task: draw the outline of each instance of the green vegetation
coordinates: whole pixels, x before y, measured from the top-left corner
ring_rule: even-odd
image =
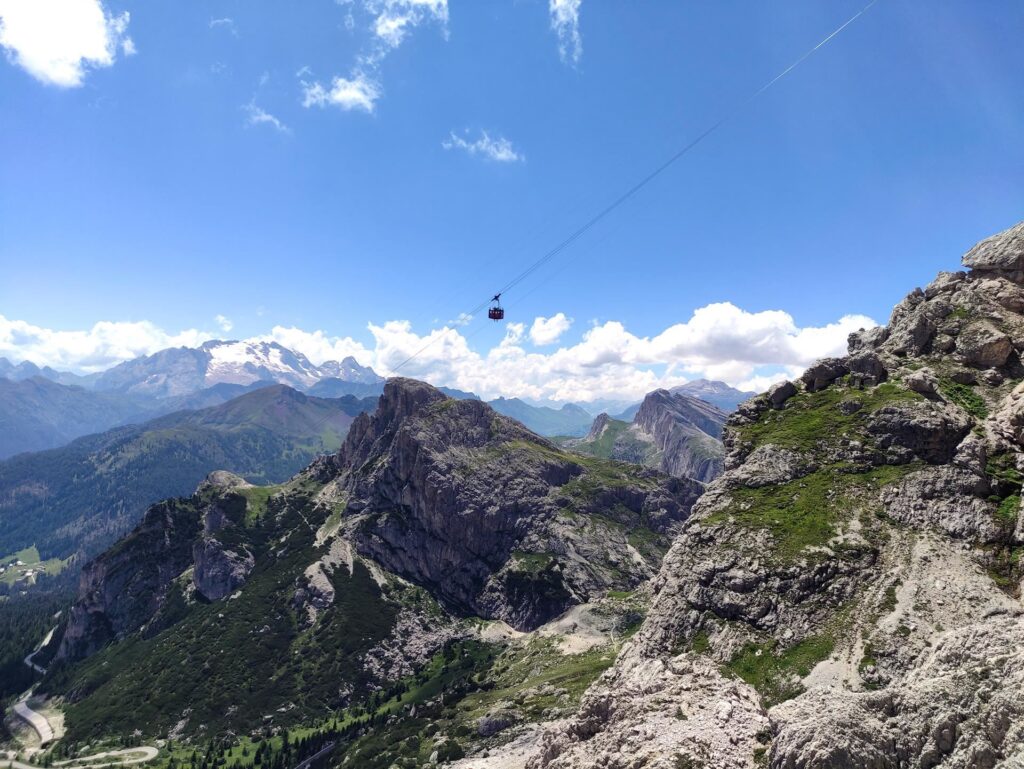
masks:
[[[1009,452],[1001,452],[989,456],[986,466],[986,474],[1000,484],[1019,491],[1024,483],[1024,476],[1016,469],[1014,453]]]
[[[920,400],[922,396],[892,382],[886,382],[873,388],[855,390],[835,384],[824,390],[812,393],[800,393],[791,398],[782,410],[769,410],[755,423],[739,428],[742,438],[757,445],[772,444],[791,449],[807,451],[815,449],[821,444],[846,439],[865,439],[863,428],[866,415],[888,404]],[[860,403],[860,410],[845,412],[842,403]]]
[[[270,497],[281,490],[281,486],[254,486],[254,487],[239,489],[239,493],[243,495],[247,501],[245,516],[245,524],[250,527],[265,515]]]
[[[0,496],[8,500],[4,515],[0,516],[0,540],[13,550],[36,544],[43,559],[64,558],[79,552],[91,557],[137,524],[147,506],[163,499],[191,494],[208,473],[218,469],[229,470],[256,484],[282,483],[306,466],[319,453],[337,448],[353,413],[358,413],[359,402],[322,400],[298,395],[282,396],[279,388],[264,388],[208,410],[180,412],[148,422],[81,438],[62,448],[16,456],[0,463]]]
[[[0,701],[28,688],[38,676],[22,661],[44,638],[47,632],[57,624],[56,614],[66,608],[72,598],[67,594],[28,596],[15,595],[0,600],[0,611],[3,619],[0,623]],[[39,655],[38,662],[45,665],[48,656],[45,651]]]
[[[799,680],[807,676],[817,663],[827,658],[833,652],[834,642],[830,636],[816,636],[804,640],[798,644],[782,651],[777,651],[775,643],[763,644],[747,643],[726,666],[728,670],[752,686],[759,692],[766,708],[796,696],[804,690]]]
[[[692,651],[698,654],[705,654],[710,648],[710,640],[708,634],[705,632],[698,632],[693,638],[691,644]]]
[[[51,558],[43,561],[37,549],[34,545],[0,559],[0,585],[13,586],[21,580],[25,584],[34,583],[41,575],[55,576],[61,573],[71,559]]]
[[[897,590],[899,583],[888,586],[885,591],[884,599],[881,606],[882,611],[886,614],[888,614],[895,610],[898,602],[897,599]]]
[[[884,466],[861,472],[850,472],[851,468],[833,465],[787,483],[756,488],[741,488],[732,491],[728,507],[708,517],[709,524],[733,518],[745,527],[768,530],[773,538],[772,557],[782,562],[788,562],[809,555],[809,550],[826,546],[838,532],[838,524],[855,516],[858,505],[873,504],[872,498],[859,499],[865,491],[874,491],[897,480],[914,469],[916,465]]]
[[[226,516],[244,527],[226,527],[220,535],[225,544],[241,544],[255,553],[257,566],[237,598],[213,603],[188,603],[178,588],[171,591],[158,619],[164,630],[151,637],[133,636],[109,647],[76,666],[52,669],[42,684],[48,691],[76,693],[65,714],[70,741],[85,741],[112,733],[132,733],[136,728],[146,735],[163,733],[187,715],[190,730],[203,723],[212,731],[258,728],[269,714],[276,724],[292,724],[342,707],[348,700],[347,689],[360,699],[375,682],[359,659],[364,653],[387,637],[393,627],[401,600],[415,600],[398,594],[416,590],[399,586],[386,596],[366,568],[357,562],[353,573],[339,568],[331,575],[336,598],[310,629],[304,612],[292,602],[305,568],[317,558],[310,523],[313,489],[291,488],[286,494],[270,495],[251,491],[223,496],[220,505]],[[250,492],[269,514],[250,515]]]
[[[630,430],[630,423],[614,419],[609,419],[605,428],[597,439],[592,441],[580,441],[571,446],[570,450],[577,453],[604,459],[612,459],[617,447],[638,458],[643,458],[642,464],[654,465],[657,452],[652,445],[647,442],[637,439]]]
[[[512,565],[516,570],[535,574],[543,571],[549,567],[555,559],[553,555],[549,553],[530,553],[519,551],[513,551],[512,555],[513,563]]]
[[[265,725],[250,736],[220,738],[197,747],[181,744],[171,745],[161,769],[288,769],[329,738],[337,743],[331,762],[368,769],[424,766],[434,751],[452,761],[463,756],[469,743],[477,737],[477,720],[497,707],[513,709],[515,718],[536,720],[556,708],[574,709],[586,688],[613,662],[616,648],[605,647],[574,655],[562,655],[553,639],[538,639],[524,646],[501,647],[476,641],[451,642],[414,675],[372,693],[353,704],[329,714],[326,718],[274,734]]]
[[[1018,494],[1014,494],[1007,497],[1000,502],[996,512],[996,519],[1002,526],[1012,529],[1016,524],[1021,502],[1021,498]]]
[[[976,392],[972,386],[958,383],[947,377],[941,377],[939,383],[939,390],[946,399],[958,405],[975,418],[981,420],[987,418],[989,411],[988,406],[982,397]]]

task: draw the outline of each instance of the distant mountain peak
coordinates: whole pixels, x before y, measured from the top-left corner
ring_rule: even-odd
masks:
[[[720,381],[701,378],[670,389],[671,393],[681,393],[688,396],[698,398],[711,404],[728,413],[736,410],[739,404],[758,394],[754,392],[740,390]]]
[[[259,381],[271,381],[305,391],[323,380],[333,379],[362,384],[378,384],[384,381],[371,368],[362,366],[350,356],[340,362],[330,361],[318,366],[302,353],[288,348],[275,341],[261,340],[210,340],[195,348],[171,348],[117,365],[105,372],[97,380],[95,388],[162,398],[186,395],[219,384],[249,385]]]

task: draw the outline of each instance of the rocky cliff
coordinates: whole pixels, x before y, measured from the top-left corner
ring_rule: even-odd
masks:
[[[726,428],[727,469],[699,501],[654,580],[655,598],[644,625],[614,666],[585,697],[577,717],[548,731],[530,767],[767,767],[813,769],[867,767],[1010,767],[1024,764],[1024,642],[1019,559],[1024,543],[1020,496],[1024,455],[1024,366],[1024,223],[977,245],[963,259],[967,272],[941,274],[927,287],[913,291],[896,307],[887,326],[852,334],[847,357],[818,362],[796,382],[783,383],[740,408]]]
[[[421,585],[457,612],[504,620],[518,629],[530,629],[612,587],[633,587],[653,574],[662,554],[657,544],[673,534],[702,490],[701,484],[621,464],[573,457],[480,401],[450,399],[425,383],[398,379],[388,381],[376,413],[357,418],[337,459],[347,505],[346,534],[360,554]]]
[[[657,390],[648,394],[629,423],[601,414],[595,419],[587,436],[581,439],[563,440],[562,445],[576,452],[654,467],[674,476],[709,482],[722,472],[724,451],[720,436],[728,414],[710,404],[680,392]]]
[[[161,614],[173,585],[182,583],[182,575],[190,576],[183,581],[205,601],[221,599],[242,584],[254,565],[251,550],[235,536],[246,510],[247,500],[238,491],[252,486],[239,477],[222,471],[211,474],[191,498],[166,500],[149,508],[139,526],[112,548],[91,562],[83,569],[76,601],[72,609],[55,659],[73,661],[87,657],[106,645],[141,630],[154,634],[165,627]]]

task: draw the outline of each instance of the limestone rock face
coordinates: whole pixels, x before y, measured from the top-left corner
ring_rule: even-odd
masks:
[[[211,601],[219,600],[231,594],[243,584],[255,565],[255,560],[251,552],[243,549],[241,553],[226,549],[224,545],[215,538],[205,537],[193,544],[193,583],[201,595]]]
[[[478,401],[450,399],[428,385],[410,379],[389,379],[376,412],[356,419],[337,458],[346,495],[345,528],[357,552],[399,575],[426,586],[453,611],[504,620],[518,629],[531,629],[610,587],[632,588],[655,572],[662,553],[655,548],[640,552],[629,543],[629,532],[641,529],[667,543],[704,487],[695,481],[669,477],[648,469],[577,459]],[[595,527],[587,522],[592,513],[613,517],[613,524]]]
[[[1024,283],[1024,221],[1005,231],[980,242],[964,255],[962,262],[965,267],[980,275],[1006,278],[1017,283]]]
[[[674,476],[691,478],[708,482],[721,473],[723,452],[719,441],[727,415],[715,407],[683,394],[657,390],[647,395],[636,415],[633,424],[642,433],[650,436],[661,456],[660,469]]]
[[[742,405],[725,428],[726,470],[698,501],[653,582],[654,599],[644,623],[612,668],[592,687],[576,717],[550,726],[530,767],[769,767],[773,769],[863,769],[1024,767],[1024,608],[1020,602],[1024,447],[1024,379],[1024,223],[977,245],[964,259],[968,273],[942,273],[925,290],[915,289],[894,310],[888,326],[850,335],[850,357],[818,362],[792,387],[779,387]],[[664,716],[678,707],[691,719],[696,713],[730,712],[729,720],[675,723]],[[732,698],[720,694],[723,680],[735,688]]]
[[[171,582],[190,565],[192,541],[199,532],[199,520],[192,509],[174,500],[151,506],[140,524],[128,538],[87,565],[81,575],[77,600],[70,610],[68,624],[57,654],[59,660],[77,660],[90,655],[107,644],[141,628],[158,612],[166,597]]]
[[[116,545],[87,565],[83,571],[76,600],[69,613],[69,621],[57,654],[59,659],[73,661],[89,656],[104,646],[140,630],[147,634],[154,634],[166,626],[161,611],[171,591],[184,589],[180,578],[191,570],[191,583],[206,600],[221,600],[242,585],[256,562],[242,542],[229,549],[219,540],[235,530],[247,502],[236,492],[251,486],[237,476],[220,470],[208,476],[190,499],[173,499],[151,506],[139,526]]]
[[[613,419],[606,414],[598,415],[586,438],[565,440],[562,445],[574,451],[657,468],[673,476],[709,482],[722,472],[724,451],[720,438],[727,415],[717,407],[681,392],[664,390],[657,390],[648,394],[639,407],[631,423]]]

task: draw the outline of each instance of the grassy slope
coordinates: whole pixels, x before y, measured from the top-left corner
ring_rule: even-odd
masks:
[[[91,556],[137,522],[146,506],[158,500],[190,493],[212,469],[229,469],[256,483],[278,483],[302,469],[316,454],[338,448],[357,405],[308,397],[295,393],[282,398],[282,388],[276,387],[256,391],[219,406],[197,412],[183,412],[140,425],[80,439],[60,449],[16,457],[0,464],[0,498],[7,499],[0,507],[0,554],[36,545],[44,558],[64,558],[81,549]]]
[[[312,545],[313,534],[305,520],[311,516],[308,492],[294,492],[285,498],[254,495],[254,504],[263,506],[263,515],[243,515],[247,528],[241,538],[257,555],[257,567],[237,598],[213,603],[187,603],[182,592],[173,593],[162,611],[177,623],[148,640],[136,636],[105,649],[74,668],[53,671],[45,685],[53,691],[71,690],[76,700],[67,710],[68,736],[73,741],[139,730],[150,735],[171,729],[190,707],[189,728],[204,724],[214,732],[225,728],[250,729],[262,724],[264,715],[275,715],[278,722],[292,723],[342,706],[344,688],[362,692],[370,681],[355,659],[390,632],[397,610],[394,602],[386,601],[365,567],[358,565],[351,576],[344,567],[333,574],[336,600],[310,632],[300,627],[292,602],[297,579],[317,555]]]

